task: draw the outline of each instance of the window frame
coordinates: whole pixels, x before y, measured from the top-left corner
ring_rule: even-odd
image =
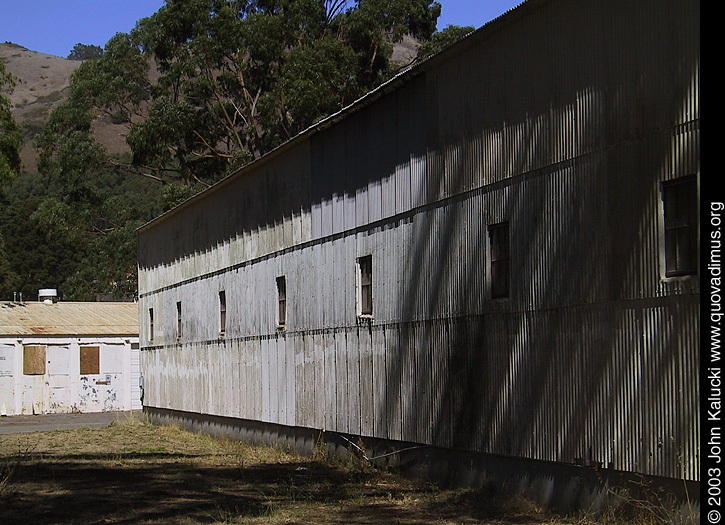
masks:
[[[276,311],[276,326],[278,330],[283,330],[286,328],[288,319],[287,312],[287,290],[286,275],[281,275],[275,278],[275,282],[277,294]]]
[[[227,321],[227,310],[226,295],[225,290],[220,290],[218,294],[219,316],[219,336],[224,337],[226,333]]]
[[[373,318],[374,312],[374,305],[373,282],[374,282],[372,253],[356,258],[356,312],[358,318],[369,319]]]
[[[660,230],[660,259],[661,277],[663,281],[671,281],[691,278],[699,273],[699,181],[697,175],[692,174],[660,182],[659,214]],[[678,266],[682,247],[687,252],[687,256],[690,263],[686,266]],[[686,191],[693,200],[689,204],[685,202],[688,196],[686,192],[674,193],[675,187],[690,186]],[[675,260],[673,269],[671,256],[673,248],[675,253]],[[682,217],[683,205],[688,217]]]
[[[511,299],[511,248],[510,225],[509,221],[503,221],[488,225],[487,236],[488,258],[487,262],[488,272],[487,286],[488,290],[487,294],[489,299],[499,301]],[[501,232],[505,232],[505,239],[500,239]],[[501,267],[505,270],[504,277],[501,277]],[[499,249],[505,245],[503,252]],[[505,283],[500,282],[505,278]]]
[[[148,308],[148,318],[149,322],[148,331],[148,338],[149,342],[153,342],[154,340],[154,308]]]
[[[177,321],[176,326],[176,337],[177,341],[181,341],[183,331],[182,316],[182,306],[181,301],[177,301],[176,304]]]

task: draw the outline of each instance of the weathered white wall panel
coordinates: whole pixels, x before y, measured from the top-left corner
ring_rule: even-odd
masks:
[[[129,410],[141,409],[140,392],[138,388],[139,365],[132,363],[132,344],[136,343],[137,338],[84,336],[78,337],[38,336],[7,337],[5,342],[0,342],[0,410],[5,415],[75,412],[91,412]],[[25,375],[23,352],[24,346],[41,346],[45,348],[45,374]],[[99,347],[99,374],[80,374],[80,347]],[[131,385],[135,379],[136,389]]]

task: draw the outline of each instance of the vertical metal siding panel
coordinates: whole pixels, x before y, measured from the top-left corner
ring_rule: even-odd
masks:
[[[360,353],[359,330],[351,330],[345,333],[345,340],[347,360],[347,387],[348,431],[353,434],[359,435],[361,428],[361,372]]]
[[[238,358],[240,374],[240,416],[247,419],[252,419],[253,413],[251,406],[250,387],[251,383],[250,372],[250,362],[248,354],[248,345],[246,341],[240,339],[238,346],[239,357]]]
[[[637,467],[639,445],[642,440],[640,420],[641,405],[638,392],[641,382],[641,317],[636,310],[621,310],[618,314],[619,318],[613,345],[613,367],[616,374],[613,378],[611,395],[614,399],[612,405],[612,453],[611,457],[612,467],[616,469],[634,471]]]
[[[429,322],[417,324],[413,338],[414,368],[414,381],[410,386],[415,390],[416,400],[414,406],[416,407],[413,416],[415,423],[415,441],[419,443],[431,443],[433,433],[432,421],[433,376],[431,367],[432,363],[432,352],[435,347],[433,343],[438,326]]]
[[[678,322],[682,335],[682,340],[678,342],[679,352],[678,351],[680,373],[678,389],[683,394],[678,398],[677,444],[680,462],[678,477],[699,481],[700,445],[700,377],[700,328],[699,321],[700,317],[699,304],[694,301],[678,311]]]
[[[418,155],[414,153],[410,157],[410,188],[411,208],[415,208],[421,206],[426,202],[426,198],[428,191],[427,187],[426,162],[426,157],[423,155]]]
[[[304,370],[303,373],[304,404],[302,408],[304,415],[304,426],[312,428],[316,428],[315,422],[317,413],[316,408],[316,386],[315,363],[314,359],[315,355],[315,341],[313,337],[314,332],[310,332],[305,335],[303,342]]]
[[[260,381],[261,409],[261,421],[271,421],[271,402],[270,398],[271,394],[271,378],[269,356],[268,340],[264,339],[259,341],[259,356],[261,371]]]
[[[387,380],[389,371],[386,367],[386,356],[387,352],[386,335],[386,325],[376,325],[372,331],[371,352],[372,356],[373,404],[373,426],[372,435],[384,439],[389,438],[389,429],[386,400],[387,398]]]
[[[306,370],[305,363],[305,337],[301,334],[294,338],[295,380],[295,421],[298,426],[306,426],[308,422],[307,412],[309,405],[306,394],[306,378],[305,374]]]
[[[332,234],[340,234],[345,230],[344,211],[345,198],[339,193],[334,193],[332,196]]]
[[[348,385],[349,381],[348,366],[347,360],[348,356],[346,342],[346,332],[342,330],[340,331],[335,331],[333,337],[334,338],[336,375],[337,382],[336,401],[336,428],[338,432],[348,433],[350,428],[348,419],[349,407],[349,392]]]
[[[354,326],[357,320],[356,301],[356,259],[358,255],[358,235],[353,236],[348,236],[345,240],[345,257],[344,259],[345,263],[344,267],[345,277],[345,290],[346,292],[344,310],[345,314],[345,326]]]
[[[359,228],[369,223],[369,211],[368,186],[356,189],[355,198],[355,227]]]
[[[337,373],[335,339],[334,332],[326,332],[322,334],[322,342],[324,346],[325,360],[325,384],[317,386],[325,392],[325,420],[322,428],[326,430],[337,430],[337,421],[338,391],[339,380]]]
[[[416,441],[416,424],[415,417],[417,400],[415,369],[415,341],[414,339],[416,322],[401,327],[400,352],[400,366],[401,370],[399,387],[400,397],[402,426],[401,431],[402,433],[401,438],[405,441]]]
[[[408,250],[408,246],[404,240],[406,233],[405,220],[397,221],[397,228],[384,230],[384,255],[388,263],[387,287],[386,292],[388,296],[388,301],[386,313],[386,320],[390,323],[399,322],[402,316],[404,296],[400,294],[405,284],[410,280],[409,268],[403,267],[404,259],[402,252]]]
[[[318,318],[315,324],[315,328],[322,328],[334,326],[335,320],[335,312],[328,307],[329,304],[334,304],[334,282],[327,271],[321,270],[329,268],[334,264],[334,251],[335,247],[333,242],[329,241],[315,247],[316,251],[315,272],[318,285],[314,293],[314,299],[318,313]]]
[[[251,359],[252,367],[251,374],[250,391],[253,401],[253,419],[263,421],[264,419],[264,392],[265,384],[263,381],[263,369],[261,349],[261,344],[259,340],[253,339],[250,342]]]
[[[408,323],[395,326],[390,330],[385,332],[386,347],[385,364],[387,381],[386,386],[386,412],[387,416],[386,423],[388,427],[388,439],[401,440],[403,435],[402,424],[403,426],[403,413],[401,403],[401,392],[402,370],[403,367],[401,346],[403,338],[402,332]]]
[[[310,213],[311,217],[311,239],[315,240],[320,238],[322,236],[323,220],[322,206],[322,202],[316,202],[311,205]]]
[[[359,377],[360,391],[360,433],[365,436],[374,436],[375,400],[374,358],[372,348],[373,338],[372,325],[357,328],[357,345],[359,349],[359,364],[360,373]]]
[[[368,222],[375,222],[381,220],[383,216],[382,213],[382,202],[383,198],[382,187],[382,181],[378,180],[373,180],[368,183],[368,189],[367,193],[368,199]]]
[[[292,426],[298,426],[296,408],[296,374],[295,351],[295,342],[298,337],[296,334],[291,334],[285,338],[284,345],[286,368],[286,413],[287,425]]]
[[[332,242],[328,249],[330,256],[327,261],[330,274],[331,274],[332,294],[328,299],[328,305],[332,305],[333,311],[331,314],[332,322],[328,326],[340,327],[345,325],[346,307],[348,303],[348,295],[351,291],[346,287],[347,281],[346,275],[350,270],[350,264],[346,257],[346,242],[345,237]]]
[[[444,198],[444,154],[439,150],[429,148],[427,152],[426,161],[426,181],[425,186],[427,190],[426,203],[432,203]]]
[[[391,174],[385,174],[380,183],[380,190],[381,202],[380,206],[381,212],[381,218],[390,217],[396,213],[396,190],[397,178],[395,172]]]
[[[324,195],[320,204],[320,214],[321,220],[320,233],[320,237],[324,238],[330,236],[333,232],[333,220],[334,214],[332,196]]]
[[[328,380],[325,368],[325,349],[324,332],[313,333],[311,338],[312,346],[311,365],[313,369],[311,376],[312,382],[308,384],[308,388],[312,391],[313,404],[311,408],[314,412],[311,417],[312,428],[324,428],[326,421],[326,390],[324,387]]]
[[[440,358],[442,367],[439,373],[441,383],[439,388],[444,389],[440,397],[445,406],[447,414],[445,431],[439,432],[440,446],[468,449],[473,441],[473,417],[474,411],[482,409],[481,404],[483,398],[479,397],[472,389],[474,385],[473,374],[480,373],[480,368],[474,364],[471,358],[473,354],[469,337],[468,323],[464,318],[445,325],[446,330],[439,335],[441,351],[445,350],[445,354]]]
[[[412,208],[411,171],[412,171],[410,158],[409,156],[406,162],[396,164],[394,177],[395,181],[395,204],[394,213],[400,214],[408,211]],[[402,158],[408,150],[398,152],[398,158]],[[406,129],[405,134],[410,133]]]
[[[241,417],[242,411],[242,379],[239,358],[239,349],[237,340],[229,340],[224,346],[226,358],[226,367],[228,376],[226,379],[231,382],[227,407],[226,415],[230,417]]]
[[[280,408],[284,405],[284,391],[282,371],[280,364],[278,345],[278,338],[275,334],[268,338],[268,357],[270,364],[270,421],[278,424],[282,422],[281,412]],[[275,329],[271,327],[270,331]]]

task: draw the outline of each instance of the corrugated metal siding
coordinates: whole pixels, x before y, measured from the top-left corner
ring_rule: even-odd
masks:
[[[550,461],[595,461],[612,468],[699,480],[699,278],[662,279],[660,182],[699,172],[699,7],[696,2],[530,1],[474,37],[463,53],[432,61],[405,85],[310,137],[141,232],[140,277],[142,325],[149,307],[157,314],[155,341],[142,341],[148,405]],[[512,276],[509,300],[489,300],[488,226],[504,221],[510,224]],[[373,255],[374,320],[359,320],[356,315],[356,258]],[[276,276],[287,277],[288,321],[284,331],[276,329]],[[222,340],[218,336],[218,291],[226,291],[228,327]],[[175,342],[176,301],[183,302],[182,344]]]

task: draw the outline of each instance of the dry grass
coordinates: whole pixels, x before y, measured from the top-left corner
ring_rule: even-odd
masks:
[[[345,460],[320,454],[304,457],[279,448],[254,446],[185,431],[177,427],[151,425],[143,419],[123,419],[105,428],[65,430],[0,436],[0,523],[158,523],[199,524],[204,523],[425,524],[594,524],[588,514],[566,517],[551,515],[522,497],[501,494],[492,489],[444,489],[423,480],[412,480],[393,472],[377,470],[352,458]],[[652,512],[641,512],[635,503],[625,514],[611,508],[597,518],[596,523],[605,525],[629,523],[648,525],[669,520]]]
[[[102,429],[82,429],[5,435],[0,440],[0,523],[173,523],[188,524],[211,523],[397,523],[402,524],[425,523],[451,524],[494,523],[562,523],[577,521],[555,518],[522,498],[504,496],[489,490],[442,489],[424,481],[407,479],[394,473],[376,470],[356,462],[317,457],[302,457],[277,448],[258,447],[188,432],[175,427],[160,427],[137,420],[121,421]]]

